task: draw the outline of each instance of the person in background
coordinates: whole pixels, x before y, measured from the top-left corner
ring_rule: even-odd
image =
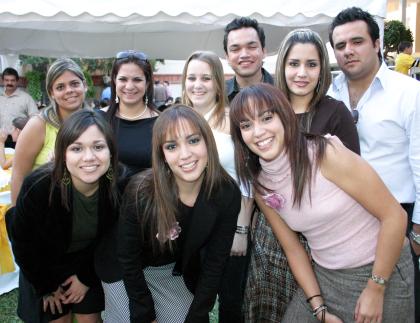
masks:
[[[72,313],[79,323],[96,323],[100,321],[100,313],[104,307],[103,291],[94,270],[93,259],[95,245],[105,228],[111,224],[117,210],[116,181],[117,154],[111,127],[98,112],[83,110],[75,113],[64,122],[57,135],[54,162],[39,168],[25,178],[15,207],[8,211],[6,218],[14,255],[20,269],[31,284],[39,301],[35,304],[19,304],[26,307],[36,306],[42,318],[50,322],[72,322]],[[33,322],[36,318],[32,317],[25,322]]]
[[[164,105],[168,96],[167,97],[167,92],[165,86],[158,80],[155,81],[154,90],[154,101],[153,101],[156,107],[159,108],[163,105]]]
[[[215,139],[220,162],[223,167],[233,179],[238,180],[235,168],[233,143],[230,134],[230,123],[228,117],[229,110],[227,103],[224,85],[224,75],[222,65],[218,56],[214,52],[198,51],[190,55],[185,64],[182,77],[182,83],[183,103],[190,106],[207,120]],[[248,244],[248,236],[253,205],[253,198],[243,192],[241,210],[238,217],[237,228],[231,248],[230,257],[224,274],[219,294],[219,322],[243,322],[242,310],[244,285],[246,280],[248,260],[247,254]]]
[[[29,94],[18,88],[19,74],[14,68],[9,67],[4,69],[2,76],[4,91],[0,93],[0,128],[10,127],[12,124],[12,120],[17,117],[29,117],[38,113],[37,105]]]
[[[403,74],[408,75],[409,74],[409,70],[412,66],[415,60],[413,56],[412,55],[413,49],[413,45],[411,42],[407,41],[402,41],[398,46],[398,54],[395,61],[395,71],[399,72]]]
[[[103,100],[101,100],[100,103],[100,109],[101,109],[105,108],[109,106],[109,100],[105,99]]]
[[[124,193],[118,243],[119,259],[123,269],[124,284],[120,282],[120,287],[124,292],[124,285],[129,298],[120,297],[120,302],[129,308],[130,322],[189,323],[209,322],[209,313],[213,307],[223,271],[229,255],[241,202],[240,192],[235,182],[226,172],[220,164],[214,139],[210,128],[205,119],[188,106],[178,105],[164,111],[156,121],[153,132],[152,169],[136,175],[132,179]],[[119,322],[128,322],[127,318]]]
[[[7,169],[11,167],[13,162],[13,156],[9,158],[7,158],[5,151],[5,142],[9,134],[5,132],[1,132],[0,135],[0,165],[3,169]],[[19,136],[21,131],[22,131],[29,119],[28,117],[18,117],[12,120],[12,129],[10,133],[10,135],[12,138],[13,142],[16,142]]]
[[[170,90],[170,85],[169,81],[165,80],[163,83],[164,86],[166,91],[167,98],[172,97],[171,88]]]
[[[263,82],[273,84],[274,82],[272,77],[263,67],[263,60],[266,56],[265,41],[265,36],[263,28],[259,25],[257,20],[246,17],[240,17],[233,20],[225,27],[223,43],[226,58],[230,66],[234,70],[235,76],[226,82],[226,88],[229,102],[232,101],[236,94],[244,87]]]
[[[413,268],[408,240],[405,236],[407,221],[406,213],[389,191],[374,170],[359,156],[346,148],[336,136],[328,137],[304,134],[300,131],[296,115],[284,94],[272,85],[259,84],[242,90],[231,104],[230,116],[238,174],[244,186],[252,183],[257,203],[270,224],[286,255],[293,273],[300,287],[289,304],[282,322],[399,322],[414,322]],[[307,240],[311,250],[310,258],[299,240],[296,232],[301,232]]]
[[[338,64],[342,71],[339,75],[335,77],[328,93],[337,100],[341,100],[354,115],[360,141],[361,155],[375,170],[379,175],[384,183],[408,214],[409,223],[407,227],[407,234],[417,238],[412,240],[413,248],[420,247],[420,89],[419,84],[416,80],[389,69],[383,61],[380,47],[380,32],[378,24],[371,14],[356,7],[351,7],[340,12],[331,23],[329,36]],[[415,254],[413,249],[413,262],[415,266],[415,296],[416,322],[420,322],[420,279],[419,258]]]
[[[18,88],[19,74],[14,68],[9,67],[4,69],[2,76],[4,91],[0,93],[0,130],[8,132],[12,129],[12,120],[17,117],[29,117],[38,113],[37,105],[30,95],[24,91]],[[9,135],[5,144],[6,147],[15,148],[15,144]]]

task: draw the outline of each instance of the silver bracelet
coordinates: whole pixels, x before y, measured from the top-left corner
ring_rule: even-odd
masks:
[[[320,305],[314,309],[313,308],[312,315],[315,317],[320,313],[323,311],[327,310],[327,306],[324,304],[322,304]]]
[[[371,280],[377,284],[384,286],[386,285],[387,281],[386,279],[380,276],[376,275],[372,273],[371,277],[370,278]]]
[[[248,234],[249,232],[249,226],[243,226],[237,225],[236,228],[236,233],[241,234]]]

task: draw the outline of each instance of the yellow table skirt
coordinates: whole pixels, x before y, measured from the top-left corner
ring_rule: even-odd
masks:
[[[6,205],[0,205],[0,262],[0,275],[11,272],[15,270],[12,253],[10,247],[7,233],[6,228],[5,216],[8,206]]]

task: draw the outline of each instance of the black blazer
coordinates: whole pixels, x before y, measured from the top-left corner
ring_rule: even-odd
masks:
[[[182,262],[175,265],[180,271],[189,290],[195,295],[185,322],[209,322],[208,314],[212,309],[218,291],[223,270],[229,256],[241,203],[241,194],[235,183],[229,181],[224,184],[208,201],[202,188],[198,196],[192,212],[187,233],[184,237],[184,243],[182,253]],[[152,296],[147,286],[142,269],[148,263],[152,263],[151,259],[145,259],[145,255],[151,255],[150,250],[144,250],[140,236],[140,226],[135,212],[130,212],[121,216],[120,223],[118,250],[119,259],[123,269],[123,278],[129,299],[130,315],[130,322],[145,322],[149,323],[156,318]]]
[[[61,189],[57,186],[53,189],[52,204],[49,206],[49,199],[51,180],[50,172],[43,166],[25,178],[15,206],[8,211],[6,217],[8,233],[12,243],[13,252],[17,263],[25,276],[34,287],[39,296],[55,291],[63,281],[63,275],[68,275],[64,279],[68,278],[71,274],[76,274],[82,283],[89,286],[99,283],[93,268],[93,244],[88,253],[73,254],[75,259],[69,259],[69,254],[66,253],[71,242],[72,228],[72,211],[67,211],[61,204]],[[97,239],[106,227],[112,224],[117,216],[116,209],[112,204],[105,191],[100,185],[98,200],[98,216]],[[72,201],[72,195],[70,191],[69,201]],[[60,267],[66,272],[66,273],[60,272]]]

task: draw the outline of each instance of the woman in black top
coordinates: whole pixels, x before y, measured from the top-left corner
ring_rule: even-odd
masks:
[[[106,117],[111,124],[114,130],[116,139],[120,162],[126,165],[132,175],[151,166],[151,138],[152,128],[158,114],[153,102],[153,69],[147,57],[144,53],[130,50],[118,53],[113,64],[111,75],[111,98],[110,105],[106,112]]]
[[[18,197],[16,206],[7,213],[8,230],[16,261],[27,279],[34,287],[39,299],[39,311],[48,321],[59,322],[70,322],[72,313],[82,322],[97,322],[100,318],[100,313],[104,306],[102,289],[93,268],[93,252],[95,245],[105,228],[111,224],[116,216],[115,211],[117,206],[115,169],[117,161],[117,155],[111,128],[99,113],[83,110],[75,113],[65,121],[58,133],[55,148],[55,157],[54,162],[36,170],[25,179]]]
[[[189,322],[209,322],[208,314],[213,307],[223,270],[229,256],[240,208],[241,193],[235,183],[224,170],[220,164],[214,139],[210,128],[204,118],[189,107],[180,105],[165,110],[156,122],[153,131],[152,158],[152,170],[134,176],[124,193],[118,245],[119,259],[123,269],[124,284],[128,294],[130,322],[155,322],[164,323]]]
[[[326,95],[331,82],[331,74],[328,53],[320,36],[315,32],[309,29],[298,29],[290,32],[285,38],[280,46],[276,67],[276,86],[286,94],[305,132],[320,135],[330,134],[338,137],[346,147],[356,153],[360,154],[359,140],[355,123],[350,112],[343,103]]]

